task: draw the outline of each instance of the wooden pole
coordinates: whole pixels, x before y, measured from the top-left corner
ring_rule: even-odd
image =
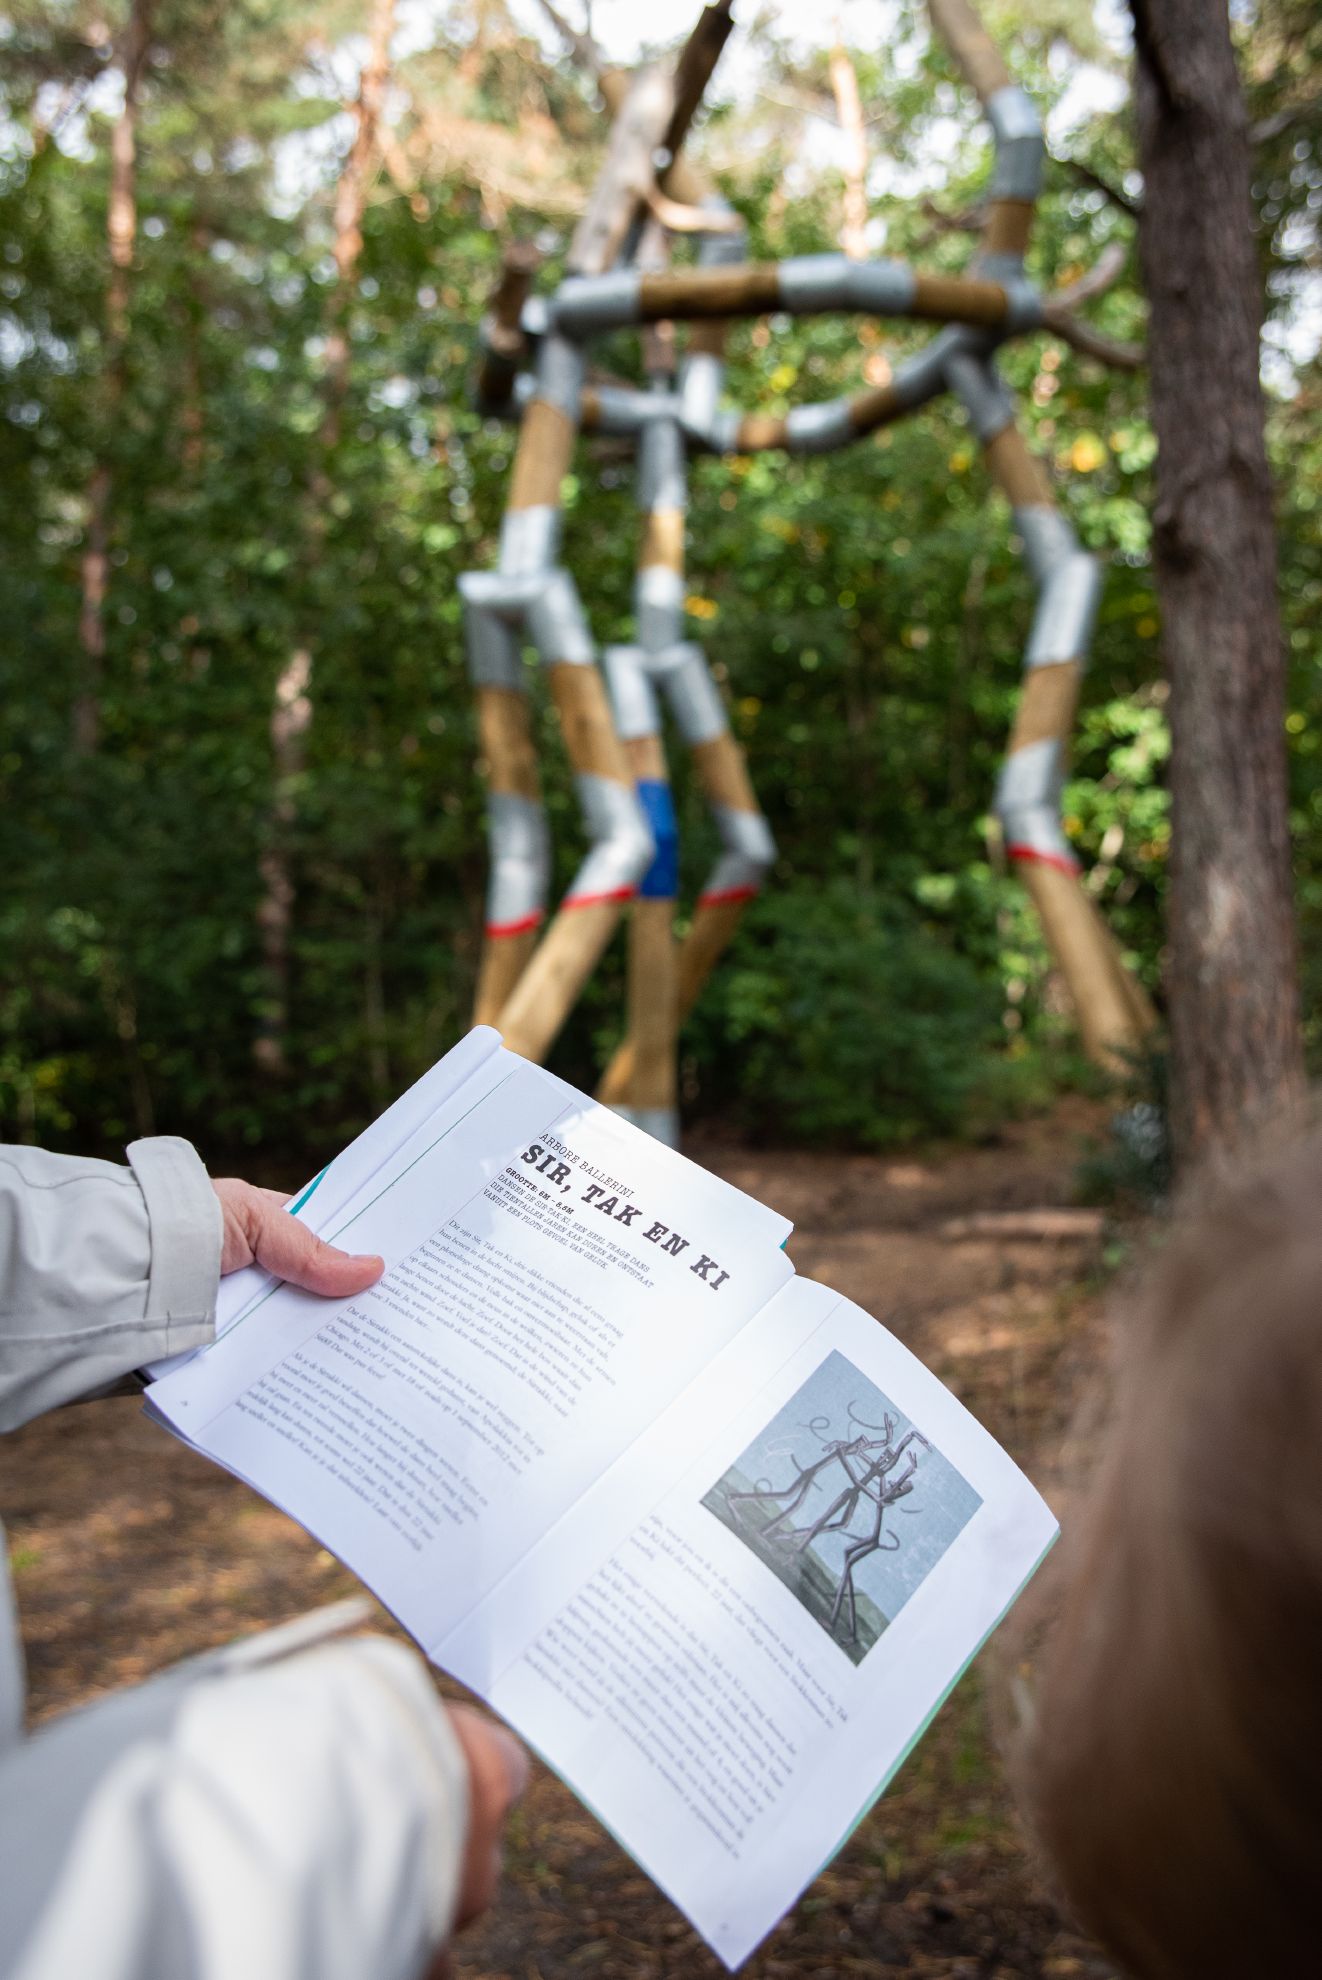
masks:
[[[770,313],[784,307],[778,264],[753,264],[726,267],[692,268],[642,276],[639,289],[638,322],[647,323],[663,320],[698,321],[710,318],[745,318]],[[1003,284],[990,280],[917,273],[911,301],[896,314],[912,319],[995,328],[1004,323],[1011,303]]]
[[[1121,1071],[1131,1066],[1155,1025],[1155,1016],[1143,990],[1131,977],[1062,839],[1059,852],[1041,844],[1010,844],[1007,848],[1037,909],[1049,947],[1065,979],[1075,1007],[1086,1051],[1095,1061]],[[1010,765],[1020,752],[1054,742],[1067,750],[1082,673],[1083,652],[1028,668],[1007,753]],[[1011,423],[985,443],[989,471],[1018,516],[1050,515],[1056,507],[1046,470],[1027,447],[1019,431]]]
[[[676,959],[675,1018],[676,1035],[692,1010],[706,982],[732,940],[756,890],[751,885],[726,892],[710,891],[699,898],[688,933],[679,945]],[[728,731],[693,749],[694,766],[705,793],[713,807],[761,817],[741,746]],[[597,1096],[605,1104],[629,1103],[635,1076],[635,1040],[628,1035],[614,1055],[599,1086]]]
[[[650,894],[643,892],[630,909],[628,972],[627,1038],[631,1047],[631,1069],[624,1101],[634,1114],[675,1116],[678,1102],[677,1047],[679,1020],[677,956],[673,933],[675,894]],[[629,740],[626,744],[636,782],[668,787],[668,771],[660,735]]]
[[[528,696],[520,689],[481,685],[476,694],[481,760],[490,793],[540,804],[541,796],[535,747],[532,740]],[[541,918],[539,914],[500,928],[488,927],[485,934],[472,1022],[495,1025],[537,943]]]
[[[928,9],[935,28],[945,42],[961,71],[985,107],[991,97],[1010,85],[1011,77],[998,48],[968,0],[928,0]]]
[[[994,98],[1013,88],[1013,80],[1001,54],[970,0],[927,0],[934,29],[948,47],[955,62],[986,110]],[[1011,255],[1022,261],[1029,241],[1035,205],[1031,197],[993,197],[989,202],[980,251],[987,255]]]
[[[508,1048],[539,1063],[550,1048],[617,927],[626,903],[634,891],[632,885],[597,897],[569,897],[561,907],[502,1008],[497,1023]],[[616,733],[604,685],[595,665],[553,663],[547,671],[572,770],[617,785],[632,794],[632,773],[623,745]]]
[[[1077,871],[1040,860],[1017,860],[1019,873],[1039,914],[1048,944],[1071,992],[1086,1053],[1098,1063],[1121,1072],[1130,1070],[1155,1026],[1155,1016],[1143,992],[1127,971],[1114,941]]]
[[[678,997],[673,925],[679,872],[674,811],[655,695],[647,695],[639,707],[649,707],[659,727],[648,733],[635,724],[625,744],[639,797],[653,830],[657,851],[630,914],[626,1039],[631,1049],[631,1071],[623,1099],[636,1121],[670,1142],[678,1139],[677,1101]],[[640,533],[636,585],[639,666],[645,666],[648,651],[664,650],[682,637],[682,587],[685,549],[684,444],[676,424],[654,429],[643,437],[639,457]],[[644,371],[652,390],[673,390],[675,373],[674,327],[663,323],[644,333]]]

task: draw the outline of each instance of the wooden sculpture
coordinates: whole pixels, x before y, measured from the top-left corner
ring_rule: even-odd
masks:
[[[1024,275],[1024,256],[1040,181],[1043,141],[1035,106],[1011,78],[968,0],[928,0],[932,19],[979,98],[995,142],[996,162],[982,239],[967,277],[927,276],[893,260],[853,260],[833,254],[748,265],[742,221],[686,165],[679,150],[731,27],[728,0],[706,7],[673,68],[654,63],[630,74],[601,68],[591,43],[549,13],[597,75],[613,121],[604,165],[570,244],[566,275],[552,296],[535,297],[527,252],[511,251],[485,327],[479,398],[486,411],[518,417],[519,429],[497,567],[460,580],[487,784],[492,873],[475,1019],[497,1025],[511,1048],[537,1061],[547,1053],[630,902],[628,1033],[600,1083],[599,1097],[664,1139],[676,1139],[676,1046],[679,1027],[772,865],[776,851],[702,652],[683,635],[686,468],[692,453],[817,452],[843,447],[951,390],[964,404],[994,480],[1007,497],[1039,598],[1025,657],[1025,685],[995,800],[1009,855],[1028,884],[1093,1057],[1111,1063],[1134,1055],[1154,1019],[1085,889],[1058,815],[1066,747],[1100,587],[1099,569],[1055,504],[1046,473],[1022,440],[993,356],[1004,340],[1045,326],[1087,351],[1100,341],[1073,312],[1115,272],[1103,267],[1069,293],[1044,299]],[[939,332],[882,387],[771,418],[722,406],[724,332],[729,320],[770,313],[852,312],[934,322]],[[603,674],[572,577],[559,561],[561,487],[581,432],[620,435],[635,444],[640,522],[634,644],[606,649]],[[549,851],[520,647],[525,636],[541,656],[580,796],[588,853],[549,923],[545,923]],[[672,936],[679,860],[659,708],[663,700],[689,748],[723,847],[681,945]],[[591,340],[630,325],[643,334],[645,388],[584,383]],[[665,267],[667,236],[695,234],[699,265],[678,271]],[[673,325],[692,326],[677,360]]]

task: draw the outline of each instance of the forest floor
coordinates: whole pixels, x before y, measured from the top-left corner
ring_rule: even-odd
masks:
[[[794,1262],[875,1312],[950,1384],[1060,1509],[1065,1489],[1061,1448],[1079,1393],[1101,1357],[1106,1235],[1098,1216],[1065,1210],[1079,1152],[1104,1119],[1095,1104],[1072,1099],[1046,1118],[1010,1126],[995,1145],[898,1158],[755,1151],[704,1139],[689,1149],[698,1160],[795,1219]],[[183,1655],[279,1621],[353,1590],[346,1571],[290,1521],[150,1424],[130,1401],[111,1401],[59,1412],[6,1440],[0,1451],[0,1502],[8,1522],[36,1719],[139,1679]],[[1112,1967],[1055,1912],[1018,1835],[989,1726],[993,1683],[985,1655],[962,1682],[872,1815],[744,1971],[750,1980],[909,1975],[961,1980],[1047,1975],[1109,1980]],[[539,1768],[512,1826],[498,1910],[460,1943],[456,1980],[680,1980],[705,1980],[724,1971],[662,1896],[552,1775]]]

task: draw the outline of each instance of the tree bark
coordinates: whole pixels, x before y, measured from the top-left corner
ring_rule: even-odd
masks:
[[[1158,442],[1153,546],[1172,719],[1172,868],[1168,909],[1172,1120],[1176,1157],[1183,1162],[1234,1140],[1250,1123],[1293,1098],[1302,1084],[1284,739],[1284,652],[1279,618],[1272,494],[1259,373],[1261,282],[1253,240],[1247,119],[1233,55],[1225,0],[1132,0],[1136,35],[1138,145],[1145,183],[1139,245],[1150,306],[1149,354],[1152,416]]]
[[[107,236],[110,266],[105,299],[104,362],[100,387],[101,410],[104,423],[98,445],[107,448],[123,402],[128,338],[131,273],[136,237],[136,138],[141,84],[149,43],[154,0],[133,0],[118,56],[124,80],[124,102],[112,131],[107,219]],[[87,756],[98,750],[101,732],[101,695],[106,642],[105,627],[113,489],[112,468],[104,453],[91,474],[86,497],[86,521],[80,573],[81,599],[79,626],[82,671],[72,710],[71,745],[74,755]]]
[[[333,209],[335,281],[331,294],[322,386],[322,415],[306,491],[308,568],[314,567],[319,557],[327,503],[332,493],[331,458],[338,443],[350,374],[349,318],[356,272],[363,245],[362,224],[378,142],[396,0],[373,0],[369,22],[369,47],[352,110],[355,122],[354,138],[336,184]],[[297,791],[306,766],[306,741],[314,710],[312,642],[301,641],[276,679],[269,728],[273,769],[273,792],[266,839],[259,866],[262,888],[257,917],[263,961],[264,993],[253,1057],[264,1071],[277,1077],[287,1072],[291,976],[290,940],[296,891],[291,842],[297,821]]]

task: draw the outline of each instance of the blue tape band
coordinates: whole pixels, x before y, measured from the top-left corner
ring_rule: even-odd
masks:
[[[656,848],[654,860],[640,883],[638,894],[643,899],[674,899],[678,891],[679,846],[677,822],[670,785],[666,781],[647,778],[636,783],[637,796],[652,832]]]

